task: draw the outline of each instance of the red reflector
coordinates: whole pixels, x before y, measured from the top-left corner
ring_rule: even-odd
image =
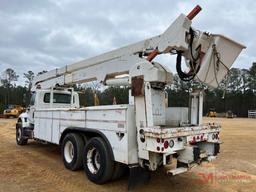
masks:
[[[169,146],[169,145],[168,141],[165,141],[164,144],[164,148],[168,148]]]
[[[193,136],[193,140],[189,142],[191,144],[196,143],[196,138],[197,137]]]

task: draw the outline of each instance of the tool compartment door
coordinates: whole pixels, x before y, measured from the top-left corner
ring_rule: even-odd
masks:
[[[35,115],[34,133],[34,137],[38,139],[50,142],[52,142],[52,130],[53,116],[53,112],[51,111],[35,111]]]
[[[52,122],[52,131],[51,135],[52,133],[51,141],[52,143],[59,144],[60,134],[60,111],[53,111],[52,114],[53,119]]]

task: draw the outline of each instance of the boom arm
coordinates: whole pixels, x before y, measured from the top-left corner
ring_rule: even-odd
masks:
[[[212,35],[191,29],[191,21],[201,9],[198,5],[188,16],[181,14],[170,26],[163,34],[126,46],[89,59],[84,60],[58,69],[53,70],[38,76],[33,81],[32,91],[36,89],[39,85],[42,88],[49,88],[57,85],[61,86],[79,83],[83,83],[95,80],[99,81],[105,84],[106,80],[115,78],[116,75],[127,74],[133,65],[146,59],[149,61],[153,60],[156,55],[169,53],[176,54],[177,52],[177,65],[178,75],[183,74],[184,79],[197,76],[203,82],[211,86],[216,86],[218,83],[225,75],[244,46],[237,43],[223,36],[217,35]],[[182,56],[189,60],[190,70],[188,73],[181,72],[179,68]],[[220,54],[222,58],[218,60],[218,65],[216,70],[216,64],[215,57]],[[228,52],[224,49],[233,49]],[[236,53],[232,53],[234,49]],[[215,75],[213,76],[213,71]]]

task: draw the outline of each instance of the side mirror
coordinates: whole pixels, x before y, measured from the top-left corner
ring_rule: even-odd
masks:
[[[26,108],[26,112],[29,112],[30,110],[30,105]]]

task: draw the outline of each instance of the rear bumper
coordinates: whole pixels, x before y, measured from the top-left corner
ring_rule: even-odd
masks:
[[[218,124],[202,124],[204,125],[192,126],[174,127],[162,127],[158,126],[152,127],[148,127],[144,128],[144,132],[146,137],[150,137],[157,138],[159,137],[164,138],[179,137],[183,136],[196,135],[202,133],[220,132],[221,126]]]
[[[157,126],[144,128],[139,131],[139,137],[143,145],[144,149],[152,154],[149,158],[150,166],[150,170],[156,170],[157,166],[152,165],[158,164],[159,167],[162,161],[162,165],[167,165],[172,158],[176,158],[178,163],[176,164],[183,169],[170,170],[172,174],[176,174],[181,173],[189,169],[205,160],[210,161],[214,160],[218,154],[220,150],[219,133],[221,129],[221,126],[216,124],[206,124],[204,125],[194,126],[174,127],[170,128]],[[155,161],[151,156],[159,159],[159,161]]]
[[[192,126],[180,127],[168,128],[164,127],[144,128],[144,137],[139,136],[145,140],[146,144],[145,146],[147,151],[157,153],[162,157],[163,161],[163,165],[168,164],[168,159],[177,158],[177,162],[182,165],[181,167],[189,168],[194,166],[196,164],[200,164],[203,160],[210,161],[216,158],[220,150],[219,134],[221,127],[220,125],[212,124],[206,124],[208,125]],[[183,171],[186,169],[182,169]]]
[[[221,129],[221,126],[216,124],[209,124],[205,125],[195,126],[177,127],[171,128],[161,127],[157,127],[143,128],[144,132],[141,132],[145,135],[140,138],[145,138],[146,146],[148,151],[159,153],[164,153],[173,154],[177,152],[185,149],[189,146],[197,146],[201,149],[203,145],[216,145],[215,150],[217,152],[211,152],[211,155],[216,154],[219,150],[219,142],[220,144],[219,137],[219,133]]]

